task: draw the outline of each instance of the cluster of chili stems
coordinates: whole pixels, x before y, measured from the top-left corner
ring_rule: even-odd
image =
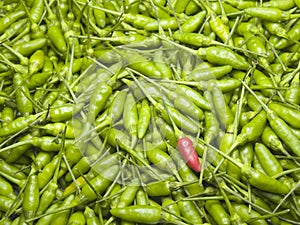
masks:
[[[0,101],[1,109],[0,146],[0,224],[203,224],[299,224],[300,200],[299,192],[300,120],[299,44],[300,36],[299,10],[300,2],[295,0],[246,1],[232,0],[217,1],[195,0],[123,0],[51,0],[3,0],[0,4]]]

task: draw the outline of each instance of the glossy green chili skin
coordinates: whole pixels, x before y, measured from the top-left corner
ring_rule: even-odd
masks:
[[[291,14],[289,12],[283,11],[277,8],[269,7],[250,7],[250,8],[243,9],[246,13],[252,16],[258,17],[264,20],[266,20],[274,22],[281,22],[287,20],[288,20],[291,18]]]
[[[53,25],[49,27],[47,31],[47,34],[49,38],[58,50],[63,53],[67,51],[67,45],[61,29],[58,25]]]
[[[113,180],[117,174],[119,170],[119,166],[115,165],[105,170],[97,176],[90,181],[90,184],[87,184],[82,187],[82,190],[80,196],[78,197],[80,201],[92,201],[98,198],[97,197],[97,196],[102,194]],[[94,191],[95,189],[96,193]]]
[[[138,138],[141,139],[143,138],[147,131],[149,127],[151,118],[151,111],[149,103],[147,99],[143,99],[141,105],[141,109],[139,113],[139,116],[137,128]]]
[[[222,205],[220,201],[216,200],[206,200],[205,203],[205,208],[212,217],[216,222],[219,225],[223,225],[230,224],[230,219],[229,215],[226,211]]]
[[[0,187],[1,195],[4,196],[5,196],[12,199],[16,198],[16,196],[14,192],[13,187],[7,180],[0,176]]]
[[[22,115],[27,116],[33,113],[33,105],[30,99],[30,93],[28,88],[23,82],[22,75],[18,73],[16,73],[13,79],[14,87],[16,90],[15,96],[18,109],[22,114]]]
[[[28,56],[35,52],[35,51],[40,49],[44,47],[46,45],[47,41],[47,39],[45,38],[37,38],[39,39],[35,39],[22,44],[18,44],[13,46],[14,49],[24,56]]]
[[[112,92],[112,88],[110,85],[105,82],[100,82],[97,86],[91,97],[89,106],[88,117],[89,122],[93,123],[98,113],[102,110],[104,106],[106,101],[111,94]]]
[[[116,208],[109,210],[112,215],[125,220],[139,223],[152,224],[157,224],[161,219],[161,212],[162,214],[161,208],[160,208],[153,206],[141,206],[136,205],[132,206],[128,206],[123,208]]]
[[[28,179],[24,192],[24,197],[22,206],[24,211],[25,216],[28,220],[29,219],[35,216],[37,209],[38,211],[40,197],[38,181],[38,178],[36,174],[31,174]]]
[[[233,68],[242,70],[246,70],[250,67],[249,66],[248,62],[242,56],[237,53],[234,52],[228,48],[222,47],[209,47],[205,49],[198,49],[197,54],[201,58],[205,58],[211,63],[218,65],[231,65]]]
[[[0,136],[4,137],[18,132],[23,129],[27,127],[32,123],[36,121],[40,116],[41,115],[35,114],[26,116],[22,117],[19,117],[9,123],[4,127],[0,128]]]
[[[270,177],[271,176],[275,176],[275,175],[280,173],[283,172],[283,168],[281,166],[279,162],[266,146],[260,143],[256,143],[255,146],[255,152],[264,169]]]
[[[300,141],[293,132],[286,122],[280,118],[275,114],[276,113],[272,111],[268,113],[268,118],[270,126],[273,130],[283,142],[286,146],[288,146],[291,151],[298,156],[300,156]]]
[[[300,128],[300,114],[298,110],[294,109],[279,103],[273,102],[268,105],[270,109],[274,111],[278,116],[290,125],[295,128]]]
[[[269,192],[276,193],[285,194],[289,192],[289,188],[285,185],[284,185],[277,180],[273,178],[272,178],[265,174],[255,170],[254,168],[247,166],[245,166],[241,168],[242,175],[244,175],[248,180],[250,184],[259,189],[268,191]]]
[[[201,215],[194,201],[188,201],[181,199],[184,198],[184,195],[181,189],[178,191],[173,193],[173,195],[176,201],[178,201],[178,205],[181,215],[188,220],[194,224],[202,224],[203,222]]]
[[[2,17],[0,23],[1,24],[0,29],[0,34],[2,34],[12,23],[25,16],[26,14],[24,10],[19,10],[17,11],[16,11],[10,14],[5,16],[6,17]]]

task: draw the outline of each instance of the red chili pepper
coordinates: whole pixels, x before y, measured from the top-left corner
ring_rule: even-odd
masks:
[[[196,150],[195,149],[191,140],[187,137],[181,137],[183,138],[179,138],[178,141],[177,146],[183,158],[190,168],[197,172],[200,172],[201,168],[201,167]]]

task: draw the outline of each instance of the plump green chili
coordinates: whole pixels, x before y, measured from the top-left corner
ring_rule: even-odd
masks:
[[[28,179],[24,192],[24,197],[22,205],[26,219],[29,219],[35,216],[37,209],[38,211],[40,197],[38,181],[38,178],[36,174],[31,174]]]

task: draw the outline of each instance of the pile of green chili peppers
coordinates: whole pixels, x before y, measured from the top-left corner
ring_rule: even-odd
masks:
[[[0,225],[23,225],[27,224],[48,225],[102,225],[117,224],[126,225],[143,224],[280,225],[299,224],[300,216],[300,0],[144,0],[1,0],[0,8]],[[200,165],[195,160],[188,162],[191,151],[196,151]]]

